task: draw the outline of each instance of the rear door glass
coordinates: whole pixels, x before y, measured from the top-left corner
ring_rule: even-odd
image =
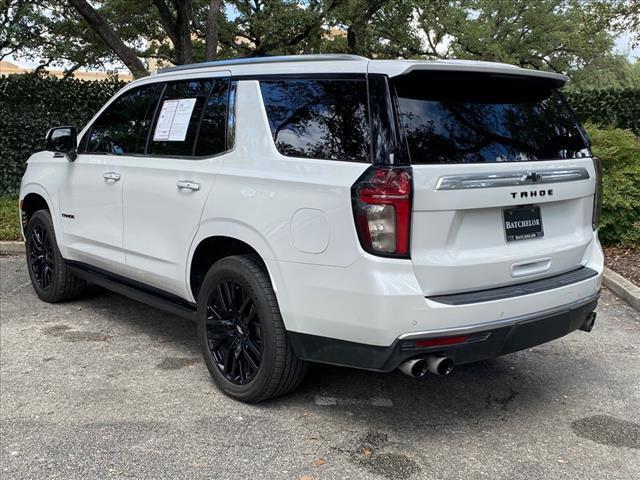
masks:
[[[393,80],[398,98],[400,120],[404,128],[413,164],[510,162],[578,158],[590,155],[581,130],[573,115],[549,80],[524,77],[485,74],[438,72],[419,72]]]
[[[195,150],[195,156],[208,156],[218,154],[227,150],[227,118],[229,106],[229,79],[216,79],[212,90],[207,101],[200,125],[197,142]]]
[[[263,99],[273,139],[279,152],[287,156],[349,161],[369,161],[370,134],[369,130],[366,79],[288,79],[260,82]]]
[[[191,80],[168,83],[159,105],[154,127],[150,140],[150,144],[148,154],[163,156],[192,156],[199,123],[207,99],[214,83],[210,78],[205,80]]]

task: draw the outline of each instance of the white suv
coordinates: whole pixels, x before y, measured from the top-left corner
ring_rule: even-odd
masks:
[[[454,366],[527,348],[593,325],[604,260],[597,236],[600,173],[584,132],[557,90],[568,79],[561,75],[493,63],[458,61],[385,61],[345,55],[319,55],[232,60],[176,67],[130,83],[111,99],[78,134],[73,127],[57,127],[48,133],[48,150],[32,155],[22,182],[20,200],[29,271],[35,291],[42,300],[55,302],[74,298],[89,281],[195,321],[206,366],[221,389],[239,400],[256,402],[289,392],[301,382],[310,361],[388,372],[398,368],[412,376],[449,373]]]

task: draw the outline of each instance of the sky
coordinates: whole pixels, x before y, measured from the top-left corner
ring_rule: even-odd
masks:
[[[635,48],[631,50],[629,47],[629,42],[630,38],[628,34],[620,36],[616,39],[614,49],[617,53],[626,54],[627,56],[632,62],[640,58],[640,46]]]

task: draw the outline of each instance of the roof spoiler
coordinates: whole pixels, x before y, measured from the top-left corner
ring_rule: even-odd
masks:
[[[369,62],[368,73],[385,73],[391,77],[395,77],[423,71],[468,72],[496,74],[502,76],[514,76],[545,79],[551,81],[555,88],[559,88],[565,84],[570,78],[561,74],[539,70],[525,69],[517,66],[493,62],[477,61],[445,60],[423,61],[374,61]]]

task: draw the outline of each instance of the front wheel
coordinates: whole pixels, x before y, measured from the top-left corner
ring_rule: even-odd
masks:
[[[26,230],[26,253],[28,270],[32,284],[36,293],[41,300],[52,303],[68,300],[78,297],[85,290],[86,282],[76,277],[69,272],[65,261],[58,248],[52,219],[48,210],[38,210],[30,217]]]
[[[204,280],[198,296],[197,316],[199,341],[204,359],[209,371],[219,388],[232,397],[245,402],[255,403],[288,393],[298,387],[306,372],[306,363],[296,357],[287,336],[270,279],[256,257],[251,255],[239,255],[224,258],[211,267]]]

